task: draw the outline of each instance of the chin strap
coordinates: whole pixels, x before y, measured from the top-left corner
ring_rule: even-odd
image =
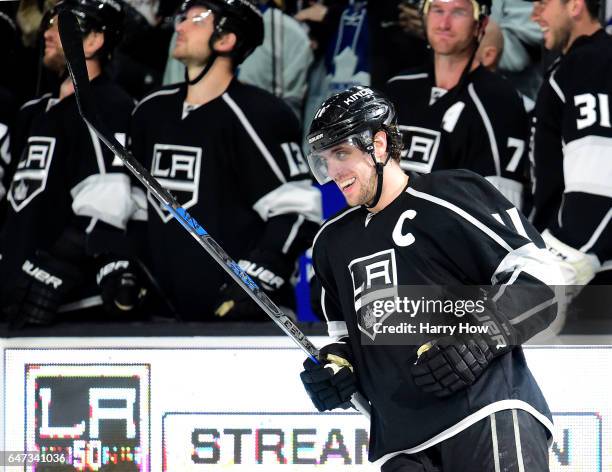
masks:
[[[202,70],[198,73],[194,79],[189,79],[188,70],[186,66],[184,74],[185,78],[185,82],[189,85],[194,85],[200,81],[206,74],[209,71],[218,55],[217,53],[213,51],[206,64]]]
[[[373,160],[375,165],[377,180],[377,186],[375,196],[369,204],[364,204],[367,209],[375,207],[378,203],[382,193],[384,167],[386,166],[389,161],[391,156],[387,152],[387,157],[384,163],[377,161],[375,157],[374,152],[373,146],[368,149],[369,153]]]

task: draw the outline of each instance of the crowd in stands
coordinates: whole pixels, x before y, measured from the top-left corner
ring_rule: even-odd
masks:
[[[597,161],[577,154],[577,164],[567,164],[567,136],[560,130],[554,161],[537,155],[545,145],[542,113],[564,114],[565,91],[580,89],[554,80],[556,63],[572,50],[548,45],[546,4],[566,0],[499,0],[470,2],[486,10],[474,14],[478,48],[452,68],[434,60],[453,55],[433,40],[433,28],[422,15],[446,15],[434,7],[437,0],[254,0],[252,5],[261,15],[262,31],[241,11],[236,31],[219,25],[223,0],[83,0],[122,10],[115,45],[110,39],[109,15],[83,31],[88,70],[102,103],[100,109],[116,136],[192,212],[199,214],[204,226],[278,304],[289,312],[297,311],[293,288],[301,271],[297,268],[324,219],[343,206],[336,190],[312,185],[302,151],[308,126],[323,99],[355,85],[371,86],[388,94],[396,106],[403,138],[402,167],[408,174],[461,166],[482,174],[544,232],[551,230],[549,243],[589,255],[589,274],[573,283],[610,283],[612,270],[612,165],[600,163],[612,155],[610,127],[612,67],[593,88],[592,95],[576,93],[580,131],[596,119],[603,132],[595,132]],[[116,320],[165,316],[185,320],[259,320],[258,309],[221,271],[212,278],[205,274],[214,263],[179,227],[165,225],[172,218],[78,119],[57,30],[57,0],[0,1],[0,265],[0,317],[16,328],[78,318],[83,310],[92,310],[93,317]],[[583,164],[601,172],[595,200],[569,202],[597,209],[593,217],[563,220],[568,182],[578,185],[573,192],[589,192],[562,172],[580,172]],[[214,19],[205,51],[194,52],[199,27]],[[592,0],[579,1],[599,5],[590,20],[606,26],[605,7]],[[542,111],[550,90],[564,102]],[[567,231],[567,225],[584,225],[585,235]],[[559,179],[547,195],[541,195],[549,179]],[[468,160],[492,154],[486,166]],[[309,309],[300,308],[299,319],[313,319]],[[583,36],[601,34],[598,29],[576,30]],[[612,66],[612,55],[602,52],[601,62]],[[61,61],[55,66],[50,50],[55,46]],[[233,42],[225,46],[228,31],[235,33]],[[79,5],[79,0],[63,0],[66,5]],[[582,133],[574,139],[592,139]]]

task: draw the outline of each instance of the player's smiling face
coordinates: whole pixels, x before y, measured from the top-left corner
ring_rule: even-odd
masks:
[[[454,55],[463,53],[469,50],[476,34],[476,28],[477,24],[474,18],[473,8],[472,3],[468,0],[433,0],[426,16],[426,23],[427,37],[431,46],[436,53],[442,55]]]
[[[177,22],[175,27],[176,33],[176,43],[172,54],[174,58],[182,62],[188,66],[193,65],[197,65],[201,66],[205,64],[210,56],[209,40],[214,31],[213,14],[207,8],[199,6],[194,6],[187,11],[185,15],[177,17]]]
[[[569,3],[565,3],[561,0],[542,0],[540,4],[539,14],[537,18],[537,22],[543,31],[545,49],[565,52],[568,46],[571,35],[572,24],[570,15],[568,11]]]
[[[333,147],[326,152],[327,158],[327,168],[329,176],[336,184],[343,194],[349,206],[356,206],[366,204],[372,201],[375,195],[376,187],[376,176],[374,164],[370,156],[362,151],[358,148],[348,143],[342,143]]]

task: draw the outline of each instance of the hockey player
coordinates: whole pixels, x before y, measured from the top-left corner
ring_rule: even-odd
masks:
[[[306,359],[301,377],[308,393],[319,411],[345,406],[356,388],[371,402],[370,460],[382,464],[382,471],[538,471],[548,471],[547,439],[552,435],[551,412],[526,364],[521,344],[546,327],[556,316],[556,299],[547,284],[559,283],[562,275],[536,230],[487,180],[467,170],[441,171],[409,178],[399,166],[401,141],[392,102],[374,90],[356,86],[324,101],[310,127],[308,161],[314,175],[321,184],[333,180],[351,206],[326,222],[316,236],[313,251],[314,268],[324,290],[320,301],[328,323],[328,334],[337,341],[321,349],[320,365]],[[399,286],[487,285],[491,283],[505,287],[495,291],[494,306],[477,323],[490,326],[480,337],[436,337],[422,345],[386,345],[373,335],[401,314],[390,313],[373,332],[370,314],[375,303],[391,299]],[[538,301],[531,297],[516,297],[516,287],[532,287],[545,301]]]
[[[258,88],[242,84],[235,79],[234,70],[263,40],[262,16],[256,5],[247,0],[190,0],[184,3],[176,20],[177,42],[172,55],[186,65],[186,81],[160,90],[144,98],[136,108],[133,118],[131,139],[133,152],[162,184],[176,195],[179,201],[275,301],[285,307],[293,307],[294,298],[291,280],[298,255],[309,247],[320,222],[321,210],[320,192],[312,184],[299,146],[300,132],[297,118],[281,100]],[[242,290],[197,245],[185,242],[183,230],[171,221],[171,215],[149,195],[148,239],[153,271],[166,295],[184,319],[253,320],[267,318]]]
[[[568,2],[560,0],[548,0],[540,3],[534,14],[544,33],[545,48],[563,53],[549,69],[537,99],[532,134],[534,173],[534,203],[533,224],[540,230],[548,246],[558,254],[563,263],[567,285],[583,286],[596,277],[593,283],[612,284],[612,126],[610,118],[612,111],[612,39],[603,29],[598,19],[599,0],[579,0]]]
[[[485,69],[474,59],[479,42],[486,28],[491,0],[426,0],[423,4],[423,13],[428,41],[433,51],[433,63],[423,68],[413,70],[393,77],[387,82],[387,92],[398,108],[398,121],[404,137],[405,150],[402,154],[402,169],[426,174],[432,170],[466,168],[486,177],[520,210],[526,177],[528,122],[519,95],[507,80]]]
[[[80,118],[70,79],[65,78],[58,97],[47,95],[27,103],[21,108],[13,155],[18,162],[7,197],[9,203],[6,223],[0,236],[0,297],[2,310],[17,327],[26,324],[46,324],[52,322],[60,311],[63,317],[72,318],[69,313],[90,308],[85,316],[89,318],[102,305],[111,312],[125,315],[136,307],[142,294],[133,263],[127,259],[125,231],[128,220],[135,215],[136,205],[133,199],[130,180],[119,160],[103,146]],[[134,102],[105,76],[102,70],[120,36],[123,19],[123,9],[119,0],[65,0],[49,13],[43,25],[45,46],[43,64],[58,72],[66,64],[57,26],[59,8],[69,9],[78,16],[83,36],[83,45],[88,73],[94,93],[100,98],[99,114],[110,126],[116,137],[125,139]],[[144,209],[144,193],[141,199]]]

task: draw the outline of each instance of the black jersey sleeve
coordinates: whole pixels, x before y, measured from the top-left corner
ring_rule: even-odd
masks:
[[[266,224],[263,234],[256,246],[273,252],[293,264],[297,256],[309,247],[321,221],[322,207],[320,191],[312,185],[308,168],[300,147],[300,129],[298,121],[292,111],[276,98],[251,87],[245,87],[239,95],[224,94],[223,99],[234,115],[235,133],[234,171],[239,177],[248,203]],[[245,97],[245,92],[253,95]]]
[[[555,88],[556,84],[554,71],[542,85],[537,100],[532,123],[530,143],[530,160],[532,167],[532,190],[534,207],[531,219],[535,227],[540,231],[548,228],[557,215],[561,202],[563,191],[563,156],[561,136],[562,102]]]
[[[485,179],[468,171],[458,170],[438,173],[431,181],[431,189],[408,189],[409,194],[445,208],[448,220],[444,225],[444,231],[435,233],[450,262],[460,268],[464,275],[463,285],[497,286],[492,294],[498,309],[517,331],[516,343],[523,343],[553,323],[557,315],[558,306],[554,291],[550,286],[561,285],[562,279],[557,263],[546,249],[543,241],[537,231],[518,210]],[[527,291],[510,287],[529,287]]]
[[[327,325],[328,335],[335,340],[339,340],[349,335],[347,325],[340,306],[338,289],[333,276],[331,263],[327,250],[327,245],[325,241],[325,234],[318,234],[317,241],[313,249],[313,266],[317,280],[320,285],[320,310],[324,317]]]

